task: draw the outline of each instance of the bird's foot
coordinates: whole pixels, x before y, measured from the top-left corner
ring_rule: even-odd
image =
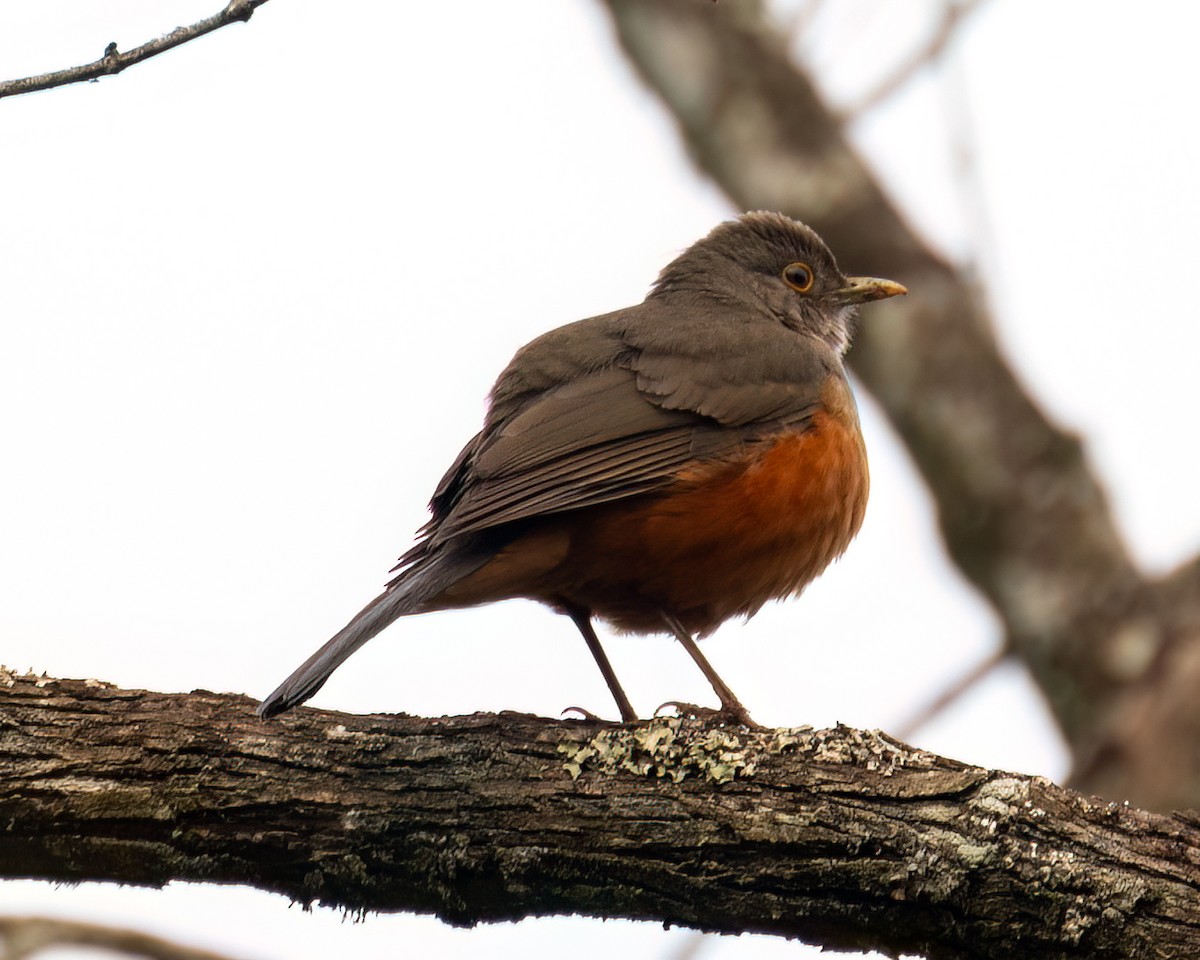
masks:
[[[765,728],[752,719],[745,707],[737,702],[714,709],[680,701],[667,701],[656,709],[654,715],[658,716],[663,709],[669,707],[674,709],[681,716],[691,716],[708,723],[738,724],[752,730],[761,730]]]
[[[584,708],[577,706],[569,706],[561,711],[561,716],[567,717],[566,715],[573,712],[578,714],[580,718],[586,721],[616,726],[629,721],[615,721],[604,718]]]

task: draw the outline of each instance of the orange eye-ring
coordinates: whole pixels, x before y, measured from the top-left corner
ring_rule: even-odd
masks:
[[[813,270],[808,264],[801,262],[794,262],[787,265],[782,272],[782,277],[789,286],[799,293],[808,293],[813,287],[815,278]]]

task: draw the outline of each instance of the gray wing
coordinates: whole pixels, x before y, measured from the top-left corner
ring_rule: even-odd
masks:
[[[791,417],[798,409],[813,409],[819,402],[822,388],[830,374],[844,377],[840,359],[825,342],[797,334],[774,321],[747,320],[741,314],[709,316],[705,321],[683,327],[662,324],[648,325],[629,332],[628,339],[637,352],[633,364],[639,389],[648,400],[666,410],[692,410],[730,428]]]
[[[676,342],[639,341],[636,329],[622,329],[609,366],[577,373],[549,389],[527,393],[503,418],[493,420],[466,447],[435,493],[425,549],[455,537],[519,520],[593,506],[666,488],[687,465],[736,452],[782,426],[802,427],[819,407],[821,388],[837,359],[775,324],[764,330],[737,324],[686,333]],[[522,363],[526,371],[538,363],[537,351],[527,349]],[[561,364],[561,351],[552,358]]]
[[[445,514],[431,523],[432,539],[436,541],[517,520],[591,506],[648,492],[665,486],[680,469],[697,457],[712,457],[741,443],[741,437],[728,434],[710,419],[689,411],[665,410],[648,401],[637,388],[636,377],[631,370],[616,367],[590,374],[543,394],[489,435],[479,437],[453,484],[453,501],[444,493]]]

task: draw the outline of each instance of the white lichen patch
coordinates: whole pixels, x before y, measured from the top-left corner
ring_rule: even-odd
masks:
[[[586,768],[603,774],[623,772],[680,782],[692,776],[720,784],[753,776],[761,757],[790,750],[810,750],[815,737],[811,727],[757,731],[735,726],[712,727],[688,716],[658,716],[645,724],[602,731],[586,742],[559,744],[558,751],[566,757],[563,766],[575,781]]]
[[[353,744],[356,749],[376,752],[387,747],[390,742],[389,738],[385,735],[363,731],[350,730],[345,725],[338,723],[325,727],[323,733],[327,740],[344,743]]]
[[[748,742],[751,732],[732,727],[708,728],[681,717],[660,717],[631,729],[623,728],[602,731],[585,742],[563,743],[558,746],[559,752],[565,756],[564,769],[576,780],[585,769],[611,774],[622,771],[679,782],[691,776],[720,783],[753,776],[759,745]]]
[[[1018,778],[1001,776],[983,783],[966,804],[966,812],[970,823],[987,838],[994,838],[1007,833],[1009,825],[1019,819],[1036,818],[1035,810],[1029,797],[1030,787],[1029,782]],[[1011,840],[1006,849],[1005,859],[1007,863],[1015,862],[1017,858],[1034,861],[1038,859],[1036,842],[1015,847]]]
[[[997,854],[997,850],[994,845],[961,843],[955,847],[955,851],[963,864],[971,868],[979,868],[985,866],[993,861]]]
[[[933,761],[933,755],[895,743],[879,730],[863,730],[839,725],[833,729],[812,731],[806,734],[807,743],[798,744],[798,748],[805,751],[813,761],[819,762],[862,765],[868,770],[890,776],[898,769],[908,766],[927,766]]]
[[[995,819],[1010,819],[1018,812],[1017,807],[1024,808],[1028,804],[1029,784],[1023,780],[1011,777],[1002,777],[983,783],[968,803],[975,812],[975,816],[989,817]]]
[[[694,775],[720,783],[753,776],[762,757],[786,753],[800,753],[815,762],[858,765],[886,776],[905,766],[920,766],[932,763],[932,755],[897,744],[878,731],[863,731],[843,726],[819,731],[809,727],[756,730],[733,726],[712,727],[693,717],[659,717],[633,728],[618,728],[601,732],[588,741],[560,744],[558,750],[566,756],[564,766],[574,780],[586,769],[612,773],[622,771],[680,781]]]

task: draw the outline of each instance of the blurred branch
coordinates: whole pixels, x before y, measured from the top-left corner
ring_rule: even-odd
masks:
[[[941,19],[924,44],[917,48],[886,78],[852,105],[842,110],[842,121],[850,121],[866,113],[900,90],[920,70],[932,64],[942,55],[963,21],[978,9],[986,0],[945,0]]]
[[[808,0],[795,9],[790,15],[781,20],[780,27],[783,32],[791,37],[801,36],[810,29],[820,16],[824,6],[824,0]]]
[[[880,304],[858,334],[850,365],[888,415],[932,491],[947,549],[963,573],[990,600],[1005,623],[1009,647],[1032,671],[1077,758],[1099,758],[1108,778],[1083,781],[1157,809],[1200,804],[1200,722],[1195,690],[1200,688],[1200,594],[1182,598],[1142,576],[1117,532],[1104,490],[1090,468],[1079,438],[1051,423],[1023,388],[997,347],[991,320],[970,282],[917,237],[846,139],[842,122],[823,102],[812,80],[788,58],[788,42],[754,3],[706,5],[681,0],[605,0],[628,58],[675,119],[693,159],[741,209],[776,209],[814,225],[849,271],[897,278],[911,290],[903,303]],[[1136,744],[1163,744],[1134,757],[1131,730],[1141,730]]]
[[[126,52],[119,52],[116,43],[110,43],[101,58],[91,63],[26,78],[0,82],[0,98],[18,95],[84,81],[93,81],[105,76],[115,75],[130,67],[234,22],[248,21],[256,8],[268,0],[229,0],[227,6],[219,13],[186,27],[180,27],[169,33]]]
[[[678,947],[670,955],[669,960],[693,960],[702,954],[711,939],[710,935],[692,931],[686,938],[682,938]]]
[[[1162,580],[1162,592],[1173,607],[1190,599],[1193,603],[1193,612],[1200,617],[1200,556],[1196,556],[1182,564]]]
[[[1002,664],[1011,654],[1005,647],[1000,647],[978,663],[897,726],[895,736],[903,740],[907,740],[977,686]]]
[[[85,946],[149,960],[230,960],[222,955],[195,949],[135,931],[46,917],[0,917],[0,960],[25,960],[52,948],[68,946]]]
[[[913,749],[880,734],[849,729],[752,731],[684,718],[661,718],[634,725],[549,720],[514,714],[431,719],[340,714],[304,708],[273,722],[260,721],[247,697],[201,693],[167,695],[0,672],[0,823],[0,876],[160,885],[175,880],[245,884],[345,910],[419,911],[462,925],[558,913],[642,919],[712,931],[772,933],[842,949],[874,949],[946,959],[1191,956],[1200,946],[1200,824],[1082,797],[1044,780],[976,768]]]

